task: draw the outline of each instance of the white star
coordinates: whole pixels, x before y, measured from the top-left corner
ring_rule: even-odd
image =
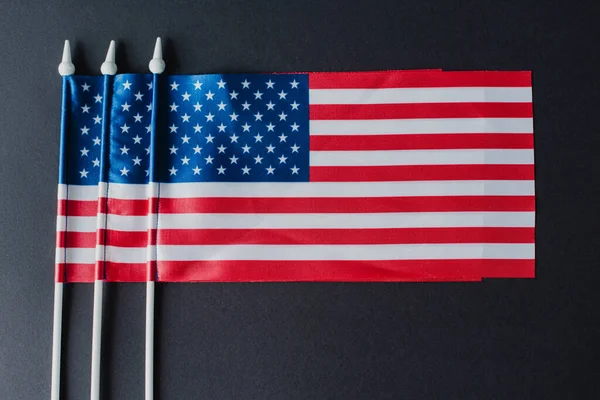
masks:
[[[153,88],[153,83],[151,82],[149,83],[147,83],[148,89],[148,90],[152,90]]]
[[[226,147],[222,145],[216,148],[219,150],[218,153],[225,153],[225,151],[227,147]]]
[[[193,168],[194,175],[199,175],[201,170],[201,167],[200,169],[197,165],[195,168]]]
[[[86,147],[82,147],[84,148],[80,150],[81,154],[81,157],[86,156],[88,156],[89,151]]]
[[[280,143],[283,142],[285,142],[287,138],[287,136],[286,136],[282,133],[278,138],[280,139]]]
[[[243,132],[248,132],[250,131],[250,127],[252,127],[248,124],[246,123],[240,127],[244,128],[243,129]]]
[[[294,79],[290,84],[292,89],[298,89],[298,86],[299,82],[298,82]]]
[[[200,133],[200,132],[202,128],[203,127],[198,124],[196,124],[193,128],[195,133]]]
[[[147,109],[147,113],[148,112],[152,111],[152,103],[151,103],[147,105],[146,104]]]
[[[283,154],[279,157],[278,157],[280,164],[282,163],[286,163],[287,157],[286,158]]]
[[[175,82],[174,82],[170,84],[171,90],[171,91],[176,90],[178,90],[179,84]]]
[[[298,131],[299,125],[294,122],[294,124],[292,125],[289,126],[291,127],[292,131]]]
[[[270,145],[266,147],[268,153],[274,153],[274,151],[275,147],[270,144]]]
[[[92,161],[93,165],[93,167],[99,167],[100,163],[100,160],[97,158]]]
[[[143,171],[145,171],[145,176],[149,176],[149,170],[147,169]]]
[[[266,167],[267,173],[267,175],[271,174],[275,174],[274,173],[275,168],[274,168],[270,165],[267,169]]]
[[[270,101],[270,102],[266,104],[267,108],[267,110],[274,110],[274,108],[275,104]]]
[[[131,84],[127,79],[125,83],[123,83],[123,90],[130,90]]]
[[[262,138],[264,137],[259,134],[258,133],[255,137],[254,135],[255,141],[255,143],[260,142],[262,142]]]
[[[213,100],[214,94],[215,93],[213,93],[209,90],[210,91],[205,94],[205,95],[208,101],[209,100]]]
[[[169,147],[170,153],[171,154],[177,154],[178,148],[173,145],[170,149]]]
[[[131,150],[124,145],[121,149],[120,147],[121,153],[121,155],[128,154],[128,151]]]
[[[209,142],[212,143],[213,143],[213,140],[214,138],[210,133],[206,138],[208,144]]]
[[[103,97],[98,93],[95,97],[94,95],[95,103],[101,103]]]
[[[146,131],[146,133],[150,133],[152,129],[152,125],[150,123],[149,125],[145,127]]]
[[[127,176],[129,171],[125,166],[119,171],[121,172],[121,176]]]
[[[247,81],[247,79],[243,82],[242,83],[243,89],[249,89],[250,85],[250,82]]]
[[[122,133],[128,133],[128,132],[130,128],[131,127],[129,127],[125,124],[120,127],[122,131]]]
[[[101,142],[101,140],[97,135],[97,137],[93,139],[93,145],[97,145],[100,146]]]
[[[174,103],[170,105],[170,111],[173,112],[177,112],[177,110],[179,106],[175,103]]]
[[[237,164],[237,162],[239,158],[234,155],[233,156],[228,159],[230,159],[230,163],[233,164]]]
[[[279,115],[280,121],[285,120],[286,120],[287,114],[286,114],[282,111]]]
[[[228,106],[222,101],[216,106],[218,106],[218,110],[220,111],[224,111],[226,106]]]
[[[255,115],[254,113],[255,121],[261,120],[262,122],[262,117],[263,115],[259,113],[261,112],[257,112]]]
[[[267,89],[274,89],[274,85],[275,83],[270,79],[267,83],[266,81]]]
[[[183,135],[185,136],[181,137],[182,141],[182,144],[189,144],[190,137],[187,136],[187,135]]]
[[[268,123],[270,124],[266,125],[268,133],[270,131],[274,131],[275,125],[272,124],[272,123]]]
[[[89,172],[89,170],[88,172],[85,168],[81,171],[79,171],[80,175],[80,178],[86,178],[89,176],[87,176]]]
[[[170,133],[176,133],[178,129],[178,127],[173,124],[171,124],[173,125],[169,127],[170,131]]]
[[[243,110],[249,110],[250,106],[250,104],[246,101],[241,105],[243,106]]]
[[[142,99],[144,95],[139,91],[135,94],[134,93],[135,99],[136,97],[135,101],[142,101]]]
[[[87,104],[86,104],[80,108],[82,108],[82,113],[89,113],[89,111],[91,107],[87,106]]]
[[[194,154],[200,154],[202,149],[202,148],[197,145],[192,149],[194,150]]]
[[[300,104],[295,101],[289,105],[292,107],[292,110],[296,110],[300,109],[298,108]]]
[[[298,153],[298,151],[300,147],[295,144],[292,146],[291,147],[292,153]]]
[[[147,155],[150,154],[150,147],[151,146],[147,147],[143,150],[145,150]]]
[[[98,114],[97,116],[93,118],[95,124],[100,124],[102,119],[101,116],[100,118]]]
[[[221,166],[217,168],[218,172],[218,174],[225,174],[225,172],[226,168],[224,168],[221,164]]]
[[[208,157],[204,158],[206,160],[206,164],[213,164],[213,162],[214,158],[209,155]]]
[[[299,174],[299,169],[301,168],[297,168],[295,164],[292,168],[290,168],[292,175],[295,174]]]
[[[235,113],[230,114],[231,121],[236,121],[238,120],[238,116],[240,116],[234,112]]]
[[[125,111],[129,111],[129,108],[132,106],[130,105],[126,102],[125,103],[121,105],[123,113]]]
[[[219,129],[219,132],[225,132],[226,127],[222,122],[221,124],[216,127]]]
[[[200,90],[202,86],[202,84],[199,80],[196,80],[195,84],[194,82],[194,89],[196,90]]]
[[[213,122],[214,114],[213,116],[210,112],[205,116],[207,120],[208,123],[209,121]]]
[[[255,164],[262,163],[262,159],[264,158],[260,157],[260,155],[257,155],[255,158],[254,156]]]
[[[286,99],[287,93],[286,93],[283,90],[279,93],[278,93],[280,101],[282,99]]]
[[[242,147],[243,153],[249,153],[249,152],[251,148],[251,147],[246,144]]]
[[[173,166],[170,170],[169,168],[170,176],[171,176],[175,175],[176,177],[176,174],[178,170],[179,169],[177,169]]]
[[[237,140],[239,137],[234,134],[231,137],[230,135],[231,143],[232,143],[236,142],[237,144]]]
[[[132,139],[134,140],[134,144],[141,144],[141,140],[142,138],[138,135],[137,135]]]
[[[189,163],[190,159],[186,156],[183,156],[185,157],[181,159],[182,163],[182,165],[189,165]]]
[[[194,106],[194,111],[201,111],[202,105],[202,103],[201,105],[198,101]]]
[[[142,116],[138,113],[134,116],[134,120],[136,120],[133,122],[140,122],[141,124],[141,121],[143,117],[144,116]]]
[[[218,83],[217,81],[218,89],[224,89],[226,83],[221,79]]]
[[[249,176],[251,168],[248,168],[247,165],[243,167],[242,170],[243,175],[248,174]]]
[[[181,117],[183,121],[181,122],[189,122],[190,116],[186,115],[188,114],[186,112],[185,114],[181,116]]]
[[[182,94],[183,101],[189,101],[189,99],[191,95],[186,91],[184,94]]]
[[[81,128],[81,134],[83,135],[87,135],[90,129],[88,128],[86,127],[88,126],[83,126],[85,127]]]
[[[258,99],[262,99],[262,97],[263,93],[262,93],[258,90],[254,93],[255,99],[255,100]]]
[[[141,165],[141,163],[142,159],[141,159],[137,156],[133,159],[132,160],[134,164],[132,165]]]
[[[84,92],[87,91],[89,91],[89,89],[91,86],[92,85],[88,85],[87,82],[83,82],[85,83],[82,85],[81,85]]]
[[[238,94],[235,90],[229,93],[230,97],[230,99],[237,99]]]

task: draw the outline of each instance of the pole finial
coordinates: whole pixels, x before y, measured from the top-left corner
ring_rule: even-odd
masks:
[[[165,63],[162,56],[162,48],[161,39],[159,36],[156,41],[153,57],[149,64],[150,71],[154,74],[161,74],[165,69]]]
[[[115,62],[115,41],[111,40],[105,61],[101,64],[101,73],[104,75],[115,75],[117,72],[117,66]]]
[[[66,76],[73,75],[75,71],[75,67],[72,61],[71,56],[70,45],[69,40],[65,40],[63,51],[62,60],[58,67],[58,71],[61,76]]]

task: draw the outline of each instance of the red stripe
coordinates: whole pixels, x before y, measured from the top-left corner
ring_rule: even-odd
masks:
[[[531,87],[531,72],[527,71],[448,71],[441,72],[395,71],[378,71],[376,72],[331,72],[309,73],[309,89],[366,88],[407,88],[430,87]]]
[[[95,263],[88,264],[68,263],[63,265],[63,267],[66,272],[66,277],[65,282],[72,283],[89,283],[94,282],[94,277]]]
[[[139,200],[133,200],[109,198],[107,203],[105,198],[102,198],[102,200],[100,203],[101,207],[100,208],[102,213],[108,213],[117,215],[132,216],[143,216],[147,215],[149,206],[147,199]]]
[[[105,245],[119,247],[146,247],[148,242],[148,231],[128,231],[110,230],[106,231],[102,229],[102,234],[99,239],[100,245]]]
[[[533,149],[533,134],[493,134],[480,133],[476,134],[432,134],[384,135],[327,135],[310,137],[310,151],[349,151],[372,150],[426,150],[433,149],[437,150],[448,149]]]
[[[395,244],[430,244],[453,243],[534,243],[534,228],[474,228],[400,228],[378,229],[161,229],[158,233],[158,241],[160,245],[286,245],[292,244],[303,245]]]
[[[57,232],[56,241],[56,248],[94,248],[96,245],[96,232],[68,232],[61,231]]]
[[[360,120],[383,119],[406,119],[429,118],[532,118],[532,103],[483,103],[420,103],[398,104],[381,104],[317,105],[310,105],[310,120]]]
[[[376,281],[452,281],[477,280],[488,276],[508,278],[533,278],[535,274],[535,260],[404,260],[402,261],[291,261],[178,261],[158,263],[159,281],[166,282],[239,282],[256,281],[261,282],[284,281],[355,281],[359,282]]]
[[[106,282],[146,282],[147,268],[147,263],[123,263],[107,262],[105,267],[106,271]]]
[[[98,209],[98,202],[95,200],[91,201],[69,200],[59,200],[57,204],[57,215],[62,216],[66,216],[68,212],[68,216],[96,216]]]
[[[310,182],[349,182],[372,181],[423,181],[446,180],[534,180],[534,165],[420,165],[418,166],[378,166],[360,167],[356,166],[346,167],[310,167]]]
[[[396,212],[429,212],[462,211],[533,211],[535,206],[535,196],[414,196],[410,197],[376,197],[304,198],[197,198],[164,198],[160,200],[160,214],[183,213],[243,213],[247,214],[290,213],[373,213]]]

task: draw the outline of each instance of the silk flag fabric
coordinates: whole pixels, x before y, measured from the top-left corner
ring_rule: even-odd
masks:
[[[67,282],[158,280],[169,282],[226,281],[476,281],[486,278],[529,278],[535,275],[534,227],[535,208],[532,96],[530,72],[387,71],[383,72],[285,74],[200,75],[161,75],[125,74],[112,77],[74,76],[65,78],[57,234],[56,280]]]

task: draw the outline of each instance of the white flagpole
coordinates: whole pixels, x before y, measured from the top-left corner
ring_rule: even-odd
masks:
[[[104,272],[104,247],[97,242],[96,247],[96,275],[94,285],[93,318],[92,337],[91,372],[91,381],[90,400],[100,400],[101,345],[103,302]],[[107,149],[109,145],[108,140],[108,129],[110,129],[108,117],[104,114],[103,121],[102,161],[104,165],[101,168],[101,174],[98,186],[99,190],[99,198],[107,195],[107,183],[102,179],[108,175],[104,173],[106,167]],[[109,104],[107,96],[107,82],[113,82],[108,80],[108,76],[115,75],[117,71],[117,67],[115,63],[115,42],[111,40],[105,61],[101,66],[101,72],[105,77],[104,104]],[[104,228],[103,220],[97,219],[97,232]],[[111,112],[104,105],[105,111]]]
[[[155,252],[155,248],[152,244],[152,232],[156,230],[156,219],[153,215],[159,210],[152,210],[153,198],[158,198],[158,184],[155,179],[156,165],[156,143],[157,139],[156,118],[152,121],[153,129],[151,136],[148,191],[147,193],[149,207],[148,220],[148,233],[147,256],[148,267],[147,280],[146,317],[145,352],[145,400],[153,400],[154,396],[154,344],[155,298],[156,261]],[[158,110],[157,97],[159,92],[158,77],[165,69],[165,64],[162,57],[162,50],[161,39],[157,38],[152,59],[149,64],[149,68],[153,75],[153,114],[157,116]]]
[[[64,285],[63,281],[64,275],[64,271],[57,267],[55,282],[53,321],[52,357],[51,382],[51,400],[59,400],[60,396],[61,350],[62,338],[62,327],[63,295]],[[71,54],[69,41],[65,40],[63,51],[62,60],[58,67],[59,74],[63,77],[73,75],[75,71],[75,67],[71,59]],[[63,115],[61,119],[61,157],[65,157],[64,150],[66,146],[66,122],[64,116],[67,96],[64,77],[63,80],[62,108],[61,112]],[[64,167],[61,173],[65,174]]]

